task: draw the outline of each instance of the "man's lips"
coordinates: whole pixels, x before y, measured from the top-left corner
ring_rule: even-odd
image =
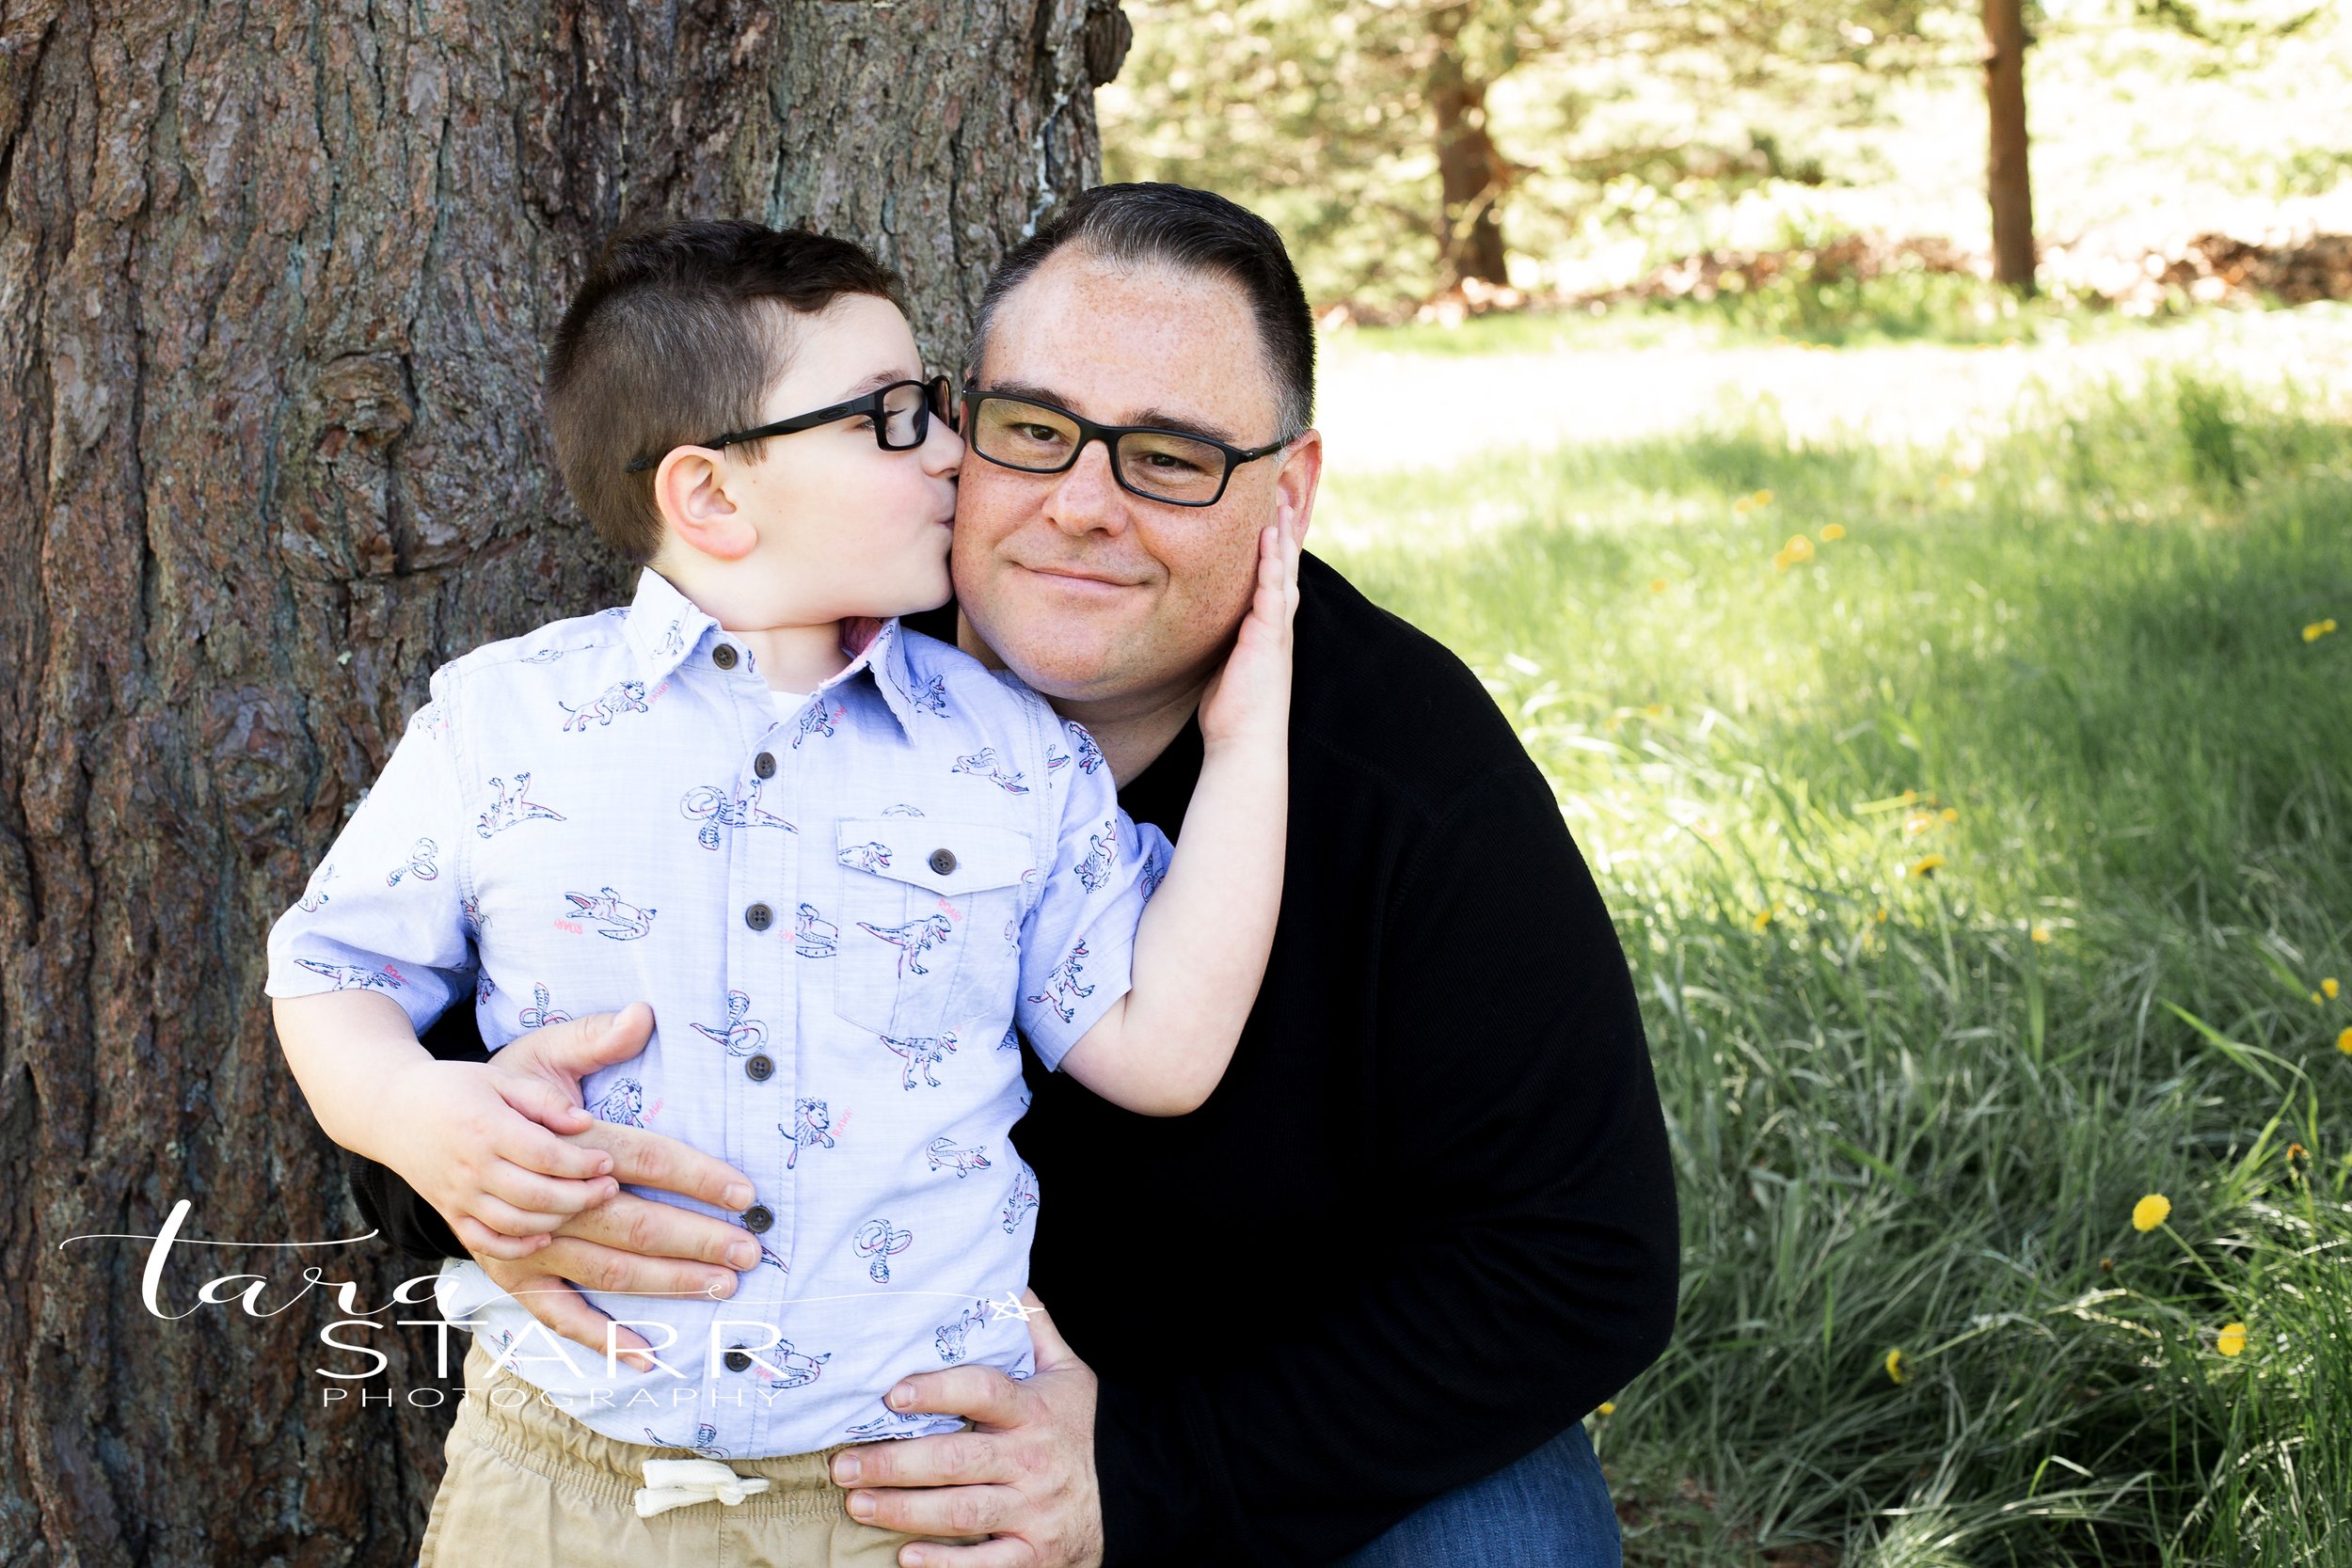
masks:
[[[1133,580],[1066,565],[1025,565],[1024,569],[1039,575],[1116,588],[1123,588],[1140,586]]]

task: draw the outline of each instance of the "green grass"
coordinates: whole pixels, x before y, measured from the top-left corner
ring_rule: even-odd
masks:
[[[2352,1022],[2352,420],[2317,398],[2162,376],[2146,389],[2030,409],[2007,443],[1965,451],[1793,444],[1768,423],[1328,484],[1351,529],[1335,562],[1370,593],[1461,651],[1518,723],[1608,893],[1635,971],[1674,1140],[1685,1236],[1683,1308],[1675,1347],[1594,1422],[1638,1564],[2352,1563],[2352,1060],[2335,1042]],[[2134,1202],[2158,1192],[2173,1205],[2166,1227],[2136,1232]],[[2302,627],[2333,615],[2348,630],[2306,641]],[[2217,1349],[2230,1323],[2247,1325],[2242,1355]]]

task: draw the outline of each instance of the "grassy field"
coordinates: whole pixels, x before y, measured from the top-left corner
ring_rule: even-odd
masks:
[[[1593,1424],[1627,1514],[1629,1562],[1713,1564],[2352,1563],[2352,388],[2239,378],[2174,357],[2137,378],[2033,389],[1994,435],[1792,435],[1769,404],[1661,433],[1468,455],[1449,467],[1330,477],[1325,552],[1369,592],[1460,650],[1518,724],[1610,896],[1642,995],[1675,1145],[1685,1236],[1683,1313],[1675,1348]]]

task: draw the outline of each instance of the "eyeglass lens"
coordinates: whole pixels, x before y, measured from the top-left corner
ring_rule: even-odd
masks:
[[[1118,436],[1112,459],[1120,478],[1136,492],[1173,502],[1199,504],[1216,499],[1225,479],[1226,454],[1209,443],[1166,433],[1130,432]],[[1004,466],[1034,472],[1057,472],[1072,465],[1080,433],[1068,417],[1050,408],[1016,399],[991,396],[979,400],[969,439],[980,455]]]

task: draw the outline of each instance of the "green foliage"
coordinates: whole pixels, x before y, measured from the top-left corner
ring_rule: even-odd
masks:
[[[1637,976],[1674,1139],[1685,1230],[1684,1303],[1676,1346],[1595,1422],[1639,1563],[2053,1564],[2061,1562],[2352,1564],[2352,1103],[2351,988],[2327,997],[2322,977],[2352,977],[2352,636],[2302,633],[2352,605],[2352,422],[2311,398],[2177,375],[2137,392],[2043,400],[2004,443],[1933,451],[1788,439],[1772,420],[1645,442],[1490,456],[1453,471],[1327,480],[1357,543],[1335,557],[1359,585],[1464,653],[1545,768],[1613,907]],[[2134,1203],[2151,1192],[2171,1200],[2165,1227],[2135,1231]]]

